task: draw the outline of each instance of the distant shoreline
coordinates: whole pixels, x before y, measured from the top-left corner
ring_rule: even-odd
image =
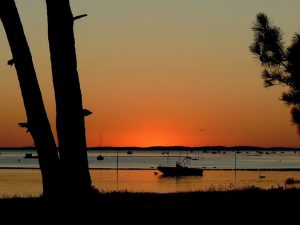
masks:
[[[220,168],[203,168],[204,171],[259,171],[300,171],[300,168],[257,168],[239,169]],[[41,168],[35,167],[0,167],[0,170],[38,170]],[[144,170],[151,171],[158,170],[155,168],[118,168],[118,170],[129,170],[133,171],[134,170],[140,171]],[[88,168],[91,170],[117,170],[116,168]]]
[[[97,147],[89,147],[86,149],[91,151],[96,150],[106,150],[117,151],[138,150],[143,150],[172,151],[176,151],[180,150],[187,151],[197,151],[201,150],[216,151],[234,151],[238,150],[247,151],[254,151],[258,150],[269,151],[300,151],[300,146],[299,148],[287,147],[279,147],[277,146],[273,147],[269,147],[247,146],[200,146],[196,147],[182,146],[161,146],[139,147],[133,146],[125,147],[109,146],[105,146],[101,147],[99,146]],[[37,149],[33,146],[24,146],[22,147],[0,147],[0,151],[3,150],[33,150]]]

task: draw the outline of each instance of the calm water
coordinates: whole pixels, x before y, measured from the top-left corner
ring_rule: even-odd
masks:
[[[264,152],[260,154],[253,152],[242,151],[238,154],[235,152],[225,152],[203,153],[202,151],[196,152],[186,152],[172,151],[168,154],[160,151],[132,151],[133,154],[129,154],[125,151],[120,152],[112,151],[102,151],[101,154],[105,159],[100,161],[95,158],[99,155],[99,151],[88,151],[89,168],[103,168],[116,169],[118,160],[118,168],[123,169],[129,168],[133,169],[151,169],[155,168],[159,165],[175,165],[175,162],[188,155],[194,159],[191,162],[191,166],[208,168],[227,169],[234,169],[235,167],[238,169],[266,169],[270,168],[274,169],[287,168],[300,168],[300,154],[298,151],[297,153],[289,151],[269,152]],[[25,153],[32,153],[36,155],[36,151],[20,151],[2,150],[0,156],[0,167],[16,167],[39,168],[38,159],[25,159],[24,157]]]
[[[284,184],[286,179],[290,177],[300,180],[300,172],[292,171],[264,171],[260,173],[266,177],[262,179],[259,177],[259,173],[255,171],[238,171],[235,173],[234,171],[214,170],[204,171],[203,177],[196,176],[184,177],[164,177],[158,174],[154,174],[155,171],[147,170],[119,170],[118,172],[115,170],[92,170],[90,171],[94,187],[106,192],[115,191],[155,192],[160,193],[205,190],[227,190],[252,186],[260,187],[265,189],[281,187],[285,188],[296,187],[300,187],[300,185],[294,186],[285,186]],[[29,169],[16,170],[10,169],[2,169],[0,172],[0,196],[4,196],[11,197],[16,195],[19,196],[39,196],[42,191],[40,171],[36,169],[35,170]]]
[[[88,152],[90,170],[93,183],[94,186],[104,191],[111,191],[122,190],[144,192],[156,192],[160,193],[203,190],[215,189],[220,190],[246,187],[247,186],[255,186],[263,188],[284,187],[285,180],[290,177],[300,180],[300,171],[267,171],[257,170],[253,171],[233,170],[205,170],[202,178],[195,176],[187,177],[163,177],[155,168],[159,165],[165,164],[174,165],[176,161],[184,156],[188,155],[192,157],[191,166],[203,167],[211,169],[235,169],[233,168],[242,169],[300,168],[300,154],[292,152],[284,152],[256,154],[256,152],[242,152],[238,154],[234,152],[218,153],[188,152],[171,152],[168,154],[156,151],[134,151],[130,155],[125,152],[103,151],[100,153],[104,156],[104,160],[100,161],[96,159],[100,152]],[[1,151],[0,160],[0,196],[12,196],[16,195],[23,196],[33,195],[35,196],[40,195],[42,190],[40,173],[39,169],[13,169],[16,168],[38,168],[38,159],[24,159],[25,153],[30,153],[37,154],[33,151]],[[265,178],[258,178],[262,174]],[[118,170],[116,170],[117,166],[118,159]]]

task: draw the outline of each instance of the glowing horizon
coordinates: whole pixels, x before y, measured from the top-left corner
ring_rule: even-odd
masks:
[[[75,22],[75,32],[78,66],[84,106],[94,113],[86,119],[86,134],[88,147],[99,146],[99,135],[102,135],[102,146],[206,146],[210,145],[235,146],[240,145],[269,147],[273,146],[300,147],[300,138],[295,127],[291,122],[289,109],[279,99],[284,88],[265,89],[260,75],[262,68],[248,50],[253,37],[251,26],[258,12],[264,12],[283,30],[285,44],[289,44],[294,33],[300,31],[299,1],[291,0],[281,1],[213,0],[161,1],[157,0],[147,1],[132,0],[124,1],[83,1],[75,0],[71,4],[74,16],[85,13],[89,16]],[[4,31],[1,24],[0,39],[0,124],[0,146],[31,146],[33,141],[28,133],[18,127],[17,123],[27,121],[15,69],[5,65],[11,54]],[[46,12],[44,2],[35,0],[21,1],[16,1],[32,54],[49,119],[55,137],[55,108],[47,36]]]

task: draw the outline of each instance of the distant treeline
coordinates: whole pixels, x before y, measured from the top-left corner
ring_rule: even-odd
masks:
[[[248,151],[255,151],[259,150],[266,151],[283,151],[281,150],[288,151],[300,151],[300,148],[280,147],[267,147],[247,146],[201,146],[197,147],[179,146],[161,146],[141,147],[118,147],[106,146],[108,147],[102,146],[104,147],[89,147],[88,150],[116,150],[120,151],[125,150],[123,151],[132,150],[148,150],[169,151],[201,151],[205,150],[210,151],[233,151],[237,150]]]
[[[25,146],[23,147],[0,147],[0,150],[34,150],[37,148],[33,146]]]
[[[147,150],[168,151],[200,151],[206,150],[209,151],[233,151],[237,150],[248,151],[255,151],[259,150],[264,151],[300,151],[300,148],[282,147],[268,147],[246,146],[201,146],[197,147],[179,146],[161,146],[141,147],[137,147],[133,146],[129,147],[121,147],[107,146],[103,146],[101,147],[89,147],[86,149],[91,150],[113,150],[117,151],[140,150]],[[24,147],[0,147],[0,150],[32,150],[36,148],[33,146],[26,146]]]

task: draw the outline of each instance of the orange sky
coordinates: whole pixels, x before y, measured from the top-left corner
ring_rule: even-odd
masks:
[[[300,4],[298,0],[273,1],[223,0],[184,1],[180,0],[165,1],[157,0],[145,1],[135,0],[119,1],[121,0],[87,1],[71,0],[74,15],[87,13],[88,17],[78,20],[75,25],[78,63],[84,106],[94,113],[86,119],[87,142],[89,146],[99,145],[101,133],[102,145],[128,146],[175,145],[199,146],[204,145],[228,145],[287,146],[300,147],[300,138],[296,132],[296,127],[291,124],[289,110],[279,99],[283,90],[279,88],[264,89],[260,76],[261,68],[249,52],[248,47],[252,40],[251,26],[257,12],[266,12],[283,30],[286,43],[290,43],[293,34],[300,31],[300,16],[298,11]],[[33,144],[31,138],[23,129],[18,128],[17,123],[26,120],[15,69],[5,65],[11,55],[2,25],[0,25],[0,146],[20,146]],[[47,110],[54,131],[55,129],[55,110],[47,38],[46,14],[44,1],[32,0],[24,1],[16,0],[32,53]]]

